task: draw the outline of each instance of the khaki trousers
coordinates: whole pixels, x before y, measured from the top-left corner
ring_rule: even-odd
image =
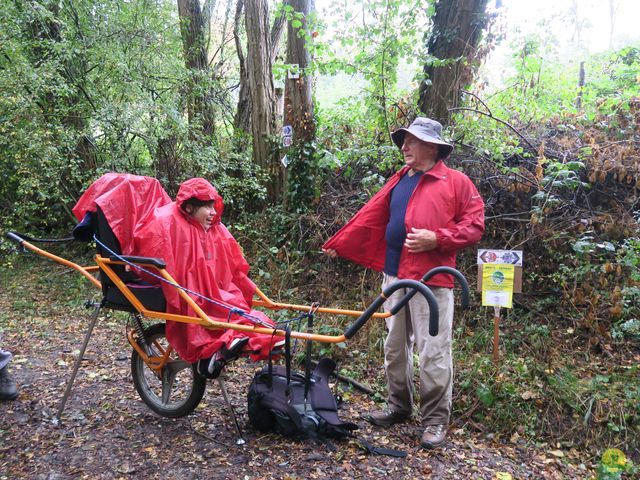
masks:
[[[418,293],[397,314],[386,319],[388,333],[384,346],[386,371],[388,387],[388,405],[391,410],[406,414],[412,414],[413,398],[413,346],[416,346],[419,358],[420,398],[420,409],[422,425],[448,424],[450,416],[453,378],[452,347],[452,327],[454,310],[453,289],[438,287],[430,287],[437,301],[439,309],[439,333],[435,338],[428,335],[429,306],[425,298]],[[399,289],[384,304],[385,311],[389,311],[406,293],[405,289]],[[383,289],[398,279],[385,273],[383,281]]]

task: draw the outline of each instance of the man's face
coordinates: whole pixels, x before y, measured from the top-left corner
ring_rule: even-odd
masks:
[[[406,165],[415,170],[421,171],[425,171],[431,168],[437,161],[439,149],[438,144],[428,143],[420,140],[412,134],[407,132],[405,135],[403,144],[401,150],[404,156]]]

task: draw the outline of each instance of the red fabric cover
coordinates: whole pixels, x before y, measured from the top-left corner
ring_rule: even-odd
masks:
[[[243,256],[239,245],[220,220],[223,207],[223,200],[207,180],[200,178],[192,178],[180,186],[176,201],[157,208],[136,231],[136,255],[161,258],[166,262],[166,269],[179,284],[204,296],[249,311],[256,286],[247,276],[249,266]],[[190,362],[209,357],[234,338],[248,336],[250,340],[246,349],[251,352],[254,360],[267,358],[273,340],[270,335],[248,333],[231,330],[209,329],[198,325],[167,321],[166,335],[169,341],[183,359]],[[215,219],[207,230],[179,207],[192,196],[203,201],[213,201],[216,211]],[[167,312],[191,316],[197,316],[180,297],[177,291],[169,285],[161,283],[167,302]],[[229,320],[229,311],[198,297],[191,295],[197,304],[214,320],[225,321]],[[241,324],[254,325],[249,319],[234,314],[229,321]],[[273,324],[262,312],[251,310],[251,314]]]
[[[133,253],[135,228],[151,214],[156,207],[168,204],[172,201],[157,179],[129,174],[107,173],[92,183],[80,198],[72,210],[78,221],[82,220],[87,212],[96,210],[96,206],[99,206],[120,244],[122,254],[129,255]]]
[[[448,167],[440,160],[432,169],[422,175],[409,201],[405,217],[405,228],[409,233],[412,227],[433,230],[436,234],[438,246],[435,250],[413,254],[403,247],[398,272],[398,278],[419,280],[431,269],[438,266],[447,266],[455,268],[457,250],[473,245],[479,241],[484,231],[484,204],[475,186],[463,173]],[[390,178],[380,191],[376,194],[332,237],[323,245],[323,249],[333,249],[341,256],[369,268],[380,271],[384,268],[386,247],[385,234],[389,216],[390,195],[394,187],[410,167],[405,167]],[[428,285],[452,288],[454,283],[450,276],[439,274],[431,278]]]

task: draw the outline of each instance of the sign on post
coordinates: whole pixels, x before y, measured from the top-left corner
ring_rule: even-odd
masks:
[[[292,137],[293,139],[293,129],[291,125],[284,125],[282,129],[282,141],[283,147],[287,147],[291,146],[293,142]]]
[[[512,308],[512,300],[514,280],[514,265],[504,264],[483,264],[482,283],[482,305],[485,306]]]
[[[478,288],[482,294],[482,306],[494,306],[494,328],[493,359],[496,363],[499,358],[499,321],[501,308],[512,308],[513,293],[522,293],[522,268],[523,252],[519,250],[500,250],[480,249],[478,253],[477,261],[478,265]]]

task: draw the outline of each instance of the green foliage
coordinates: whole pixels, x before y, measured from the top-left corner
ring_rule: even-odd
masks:
[[[507,160],[514,158],[529,159],[538,153],[526,145],[522,138],[504,124],[497,123],[495,119],[505,122],[516,130],[527,124],[531,131],[540,130],[554,120],[559,131],[576,130],[576,118],[589,127],[597,120],[618,139],[628,138],[632,133],[632,124],[629,120],[631,100],[640,94],[640,56],[638,48],[632,47],[587,57],[584,62],[586,81],[583,87],[578,86],[580,64],[576,62],[567,63],[560,61],[552,46],[554,39],[548,32],[546,36],[534,35],[517,39],[512,43],[514,75],[504,80],[505,87],[493,92],[488,92],[483,100],[473,96],[466,96],[465,108],[471,109],[457,112],[455,116],[453,137],[460,138],[459,142],[473,147],[477,153],[497,163],[504,173],[508,169]],[[548,171],[545,180],[551,187],[578,187],[580,169],[557,162],[553,170]],[[553,194],[541,193],[541,200],[552,201],[558,199]],[[586,144],[580,156],[588,158],[592,153]]]
[[[190,176],[207,176],[220,187],[231,210],[248,208],[261,202],[265,195],[263,183],[265,175],[252,165],[242,139],[230,139],[223,134],[214,141],[200,136],[199,115],[188,116],[185,86],[195,84],[194,74],[185,68],[181,38],[172,2],[148,2],[143,0],[104,2],[82,0],[70,3],[46,0],[21,2],[2,0],[0,4],[0,70],[0,169],[3,173],[0,185],[2,227],[37,232],[66,230],[73,220],[70,209],[91,181],[107,171],[125,172],[158,177],[173,195],[178,182]],[[209,95],[210,108],[228,107],[227,79],[213,75],[209,78],[197,78],[199,87],[190,94]],[[224,73],[224,62],[217,65],[219,75]],[[219,116],[220,127],[225,117]]]
[[[286,155],[289,162],[288,167],[289,181],[287,190],[288,200],[288,207],[291,212],[302,213],[309,209],[319,197],[322,185],[319,182],[320,176],[316,174],[318,162],[316,146],[315,142],[299,143],[287,149]]]
[[[616,448],[611,448],[604,451],[600,459],[597,470],[597,476],[598,480],[621,480],[624,478],[632,478],[633,475],[640,473],[640,468],[620,450]]]
[[[584,163],[577,161],[563,162],[545,159],[539,162],[539,165],[544,166],[544,175],[540,183],[538,192],[531,197],[532,203],[532,213],[536,214],[539,218],[545,214],[546,210],[557,206],[561,201],[562,196],[559,192],[566,191],[575,191],[579,188],[587,189],[590,185],[580,179],[580,171],[584,169]]]
[[[69,206],[73,204],[90,179],[108,170],[151,173],[150,130],[158,120],[170,115],[178,107],[173,101],[165,102],[161,92],[180,83],[179,43],[177,35],[172,39],[160,34],[170,23],[170,9],[161,4],[147,10],[141,2],[111,2],[96,4],[87,0],[59,6],[59,2],[45,1],[14,2],[4,1],[0,10],[2,29],[0,64],[2,69],[0,107],[0,163],[6,178],[1,187],[9,204],[2,205],[3,216],[24,228],[46,229],[60,226],[70,219]],[[40,215],[45,208],[48,215]]]
[[[556,327],[542,323],[535,317],[516,311],[507,315],[501,326],[502,351],[499,364],[493,364],[490,354],[492,326],[488,323],[456,328],[454,354],[457,367],[457,397],[454,406],[456,416],[481,422],[484,427],[515,442],[538,439],[542,435],[555,435],[563,429],[563,423],[572,424],[582,438],[607,435],[609,445],[623,442],[631,449],[636,448],[640,424],[637,407],[640,393],[640,386],[637,381],[638,366],[602,365],[576,362],[571,352],[560,352],[553,348],[559,337]],[[543,361],[551,354],[549,361]]]
[[[335,18],[341,18],[330,27],[333,38],[332,49],[324,51],[322,58],[318,58],[319,72],[326,74],[335,74],[340,72],[364,79],[367,84],[363,92],[357,94],[361,108],[365,108],[367,119],[366,123],[380,135],[384,135],[394,127],[395,119],[389,117],[390,111],[395,107],[406,105],[405,98],[409,94],[407,90],[398,88],[397,79],[398,69],[407,64],[411,64],[420,58],[422,53],[420,38],[426,27],[428,17],[423,3],[412,0],[377,0],[366,3],[366,7],[358,2],[346,6],[342,3],[334,3],[329,14],[335,13]],[[399,113],[412,113],[406,110]]]

